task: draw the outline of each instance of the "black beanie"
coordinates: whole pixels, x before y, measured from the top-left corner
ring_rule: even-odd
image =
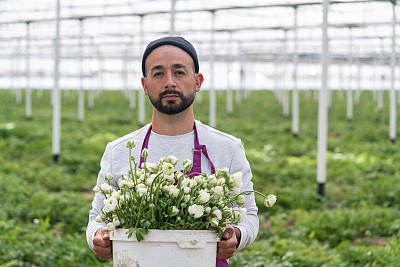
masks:
[[[172,45],[178,47],[182,49],[190,55],[194,61],[195,73],[199,73],[199,66],[197,54],[195,49],[192,44],[183,38],[181,37],[176,37],[168,36],[153,41],[148,44],[144,52],[142,59],[142,72],[144,77],[146,77],[145,68],[145,63],[148,56],[154,49],[163,45]]]

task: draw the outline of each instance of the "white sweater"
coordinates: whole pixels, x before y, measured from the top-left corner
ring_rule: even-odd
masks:
[[[216,170],[226,167],[228,167],[231,174],[241,171],[243,175],[243,182],[242,191],[253,190],[253,184],[251,180],[252,175],[249,163],[246,158],[244,149],[239,139],[203,124],[197,120],[195,121],[199,139],[199,143],[206,146],[210,158]],[[115,179],[110,184],[118,191],[117,181],[123,174],[127,176],[129,168],[129,150],[125,146],[127,141],[131,139],[135,140],[136,146],[132,151],[134,157],[137,164],[139,164],[141,147],[148,129],[149,125],[147,125],[142,128],[109,143],[107,146],[101,161],[101,169],[98,175],[97,186],[105,183],[105,175],[110,172]],[[149,156],[146,160],[147,162],[158,163],[159,159],[171,155],[175,156],[179,160],[176,169],[181,171],[183,168],[182,162],[186,159],[194,160],[192,150],[194,146],[194,131],[183,135],[173,136],[160,135],[153,132],[151,133],[148,145]],[[258,209],[255,202],[254,194],[245,196],[245,207],[247,210],[247,214],[243,222],[234,226],[240,229],[241,233],[241,240],[237,250],[239,250],[251,244],[257,236],[259,228],[259,222],[257,214]],[[86,231],[87,242],[92,250],[93,246],[93,239],[96,232],[101,228],[105,227],[107,223],[98,223],[94,220],[102,212],[104,196],[100,193],[96,193],[92,204],[92,208],[89,213],[89,222]],[[211,170],[209,162],[202,153],[201,164],[201,171],[210,174]]]

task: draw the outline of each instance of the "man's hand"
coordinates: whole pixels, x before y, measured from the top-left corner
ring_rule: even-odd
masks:
[[[96,232],[95,236],[93,240],[93,250],[96,256],[101,259],[110,259],[113,257],[112,248],[112,240],[111,242],[110,237],[109,230],[105,227]]]
[[[217,258],[222,259],[227,259],[231,258],[234,254],[236,250],[237,245],[240,239],[240,230],[231,226],[230,226],[226,229],[225,229],[223,238],[219,243],[218,241],[217,250]]]

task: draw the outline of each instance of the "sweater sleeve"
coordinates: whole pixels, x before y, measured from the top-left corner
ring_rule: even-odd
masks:
[[[256,205],[254,193],[245,196],[245,208],[247,209],[247,213],[244,221],[234,226],[238,228],[241,232],[241,239],[239,245],[237,249],[240,250],[250,245],[254,241],[257,236],[259,229],[259,221],[257,213],[258,209]],[[243,146],[240,141],[239,141],[234,152],[231,165],[230,172],[232,174],[236,172],[242,172],[243,185],[241,189],[241,192],[249,190],[253,190],[253,184],[251,180],[252,175],[249,163],[245,155],[245,151]]]
[[[86,231],[86,237],[89,247],[93,250],[93,239],[97,231],[102,228],[107,226],[106,222],[100,223],[96,222],[96,217],[102,213],[101,210],[104,205],[103,201],[105,198],[103,194],[99,192],[100,193],[96,193],[92,202],[92,208],[89,212],[89,220],[88,225]],[[104,183],[106,183],[105,176],[108,172],[112,173],[111,166],[112,155],[112,151],[110,143],[107,146],[105,151],[101,160],[101,168],[97,180],[97,185],[101,185]]]

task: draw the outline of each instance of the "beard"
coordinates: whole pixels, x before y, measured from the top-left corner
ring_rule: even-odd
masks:
[[[194,88],[193,92],[186,96],[181,92],[176,90],[171,89],[167,89],[159,94],[158,98],[153,97],[150,93],[150,89],[149,92],[149,99],[153,106],[160,112],[164,114],[172,115],[177,114],[185,110],[192,105],[195,99],[196,93],[195,89]],[[168,100],[166,104],[163,104],[162,101],[163,97],[169,94],[173,94],[178,95],[181,100],[181,102],[176,104],[176,100]]]

